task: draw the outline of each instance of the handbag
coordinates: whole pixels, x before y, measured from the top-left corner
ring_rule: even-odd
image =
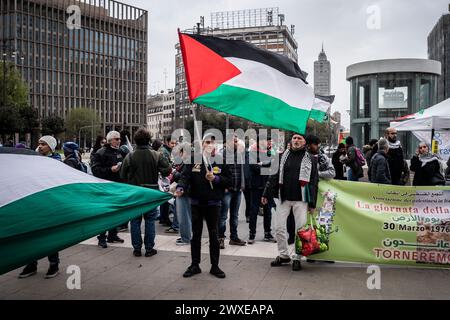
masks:
[[[307,257],[313,254],[323,252],[328,250],[329,235],[326,231],[325,226],[318,226],[313,223],[313,218],[310,214],[310,223],[307,225],[299,229],[296,234],[295,248],[297,254]]]

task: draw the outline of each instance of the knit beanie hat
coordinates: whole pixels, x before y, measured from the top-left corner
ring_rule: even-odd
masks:
[[[52,151],[52,152],[56,152],[55,151],[57,144],[57,142],[55,138],[51,136],[44,136],[40,138],[39,141],[43,141],[44,142],[49,146]]]

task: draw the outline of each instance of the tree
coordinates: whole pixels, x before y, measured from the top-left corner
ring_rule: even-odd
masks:
[[[101,124],[100,120],[95,111],[87,108],[72,109],[66,120],[66,132],[69,137],[76,137],[80,144],[81,144],[79,140],[85,139],[85,141],[92,141],[95,137],[95,135],[101,133]],[[91,136],[93,132],[94,136]]]
[[[20,74],[13,64],[8,62],[0,62],[0,132],[3,136],[17,132],[23,133],[32,131],[30,130],[37,125],[37,114],[29,104],[28,95],[29,97],[29,90],[27,85],[22,79]]]
[[[64,119],[53,114],[48,117],[47,117],[42,120],[42,134],[45,135],[55,135],[55,136],[65,131],[64,123]]]

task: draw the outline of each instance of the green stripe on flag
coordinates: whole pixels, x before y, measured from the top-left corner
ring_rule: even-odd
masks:
[[[214,91],[197,98],[194,102],[222,112],[247,119],[253,122],[268,126],[301,133],[305,133],[307,121],[311,111],[290,106],[281,100],[259,92],[243,88],[226,85],[222,85]]]
[[[0,250],[2,257],[0,264],[0,275],[35,260],[86,240],[104,231],[120,225],[152,210],[170,199],[172,195],[153,190],[147,189],[125,184],[113,183],[80,183],[60,186],[36,193],[11,203],[0,208]]]
[[[316,121],[321,123],[324,122],[325,118],[327,114],[327,113],[316,109],[312,109],[310,114],[310,118]]]

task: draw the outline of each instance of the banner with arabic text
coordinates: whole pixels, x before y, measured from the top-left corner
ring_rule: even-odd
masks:
[[[330,233],[328,251],[313,255],[312,259],[323,260],[344,261],[383,264],[407,265],[424,267],[428,266],[450,268],[450,187],[413,187],[395,186],[333,180],[320,182],[319,189],[318,211],[317,222],[325,226]]]

